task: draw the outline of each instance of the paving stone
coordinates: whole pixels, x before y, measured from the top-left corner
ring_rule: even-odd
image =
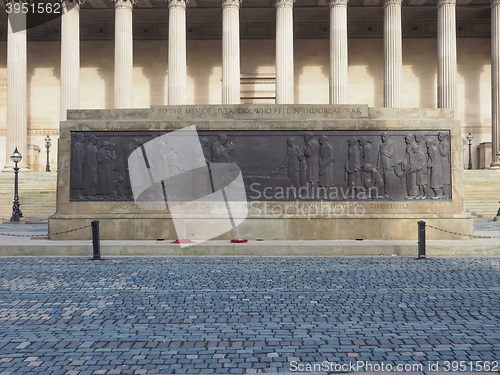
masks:
[[[87,374],[138,373],[245,373],[290,371],[290,361],[307,363],[363,361],[425,364],[429,361],[491,361],[500,359],[500,258],[439,258],[418,262],[411,258],[396,257],[384,258],[161,258],[108,258],[98,263],[76,258],[0,258],[0,373],[31,374],[72,373]]]

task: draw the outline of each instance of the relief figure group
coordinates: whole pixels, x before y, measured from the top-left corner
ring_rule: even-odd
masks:
[[[193,149],[193,166],[189,165],[184,149],[177,149],[178,145],[168,146],[161,143],[163,138],[156,133],[113,137],[82,132],[74,133],[71,151],[71,171],[70,178],[71,200],[121,200],[133,198],[128,161],[131,154],[139,148],[144,148],[149,140],[155,140],[155,160],[149,160],[150,167],[141,172],[141,178],[150,180],[149,169],[154,173],[154,165],[169,172],[169,179],[147,193],[166,198],[165,190],[183,195],[182,189],[176,189],[178,182],[173,176],[201,166],[208,165],[207,174],[214,163],[235,164],[242,163],[248,170],[241,170],[249,189],[253,181],[258,181],[262,189],[288,189],[292,192],[286,199],[438,199],[451,199],[451,172],[449,132],[444,131],[428,134],[423,131],[408,132],[392,131],[388,132],[351,132],[346,134],[310,132],[272,136],[265,142],[261,142],[268,134],[202,133],[199,137],[202,153]],[[204,175],[193,174],[192,190],[195,196],[202,195],[215,189]],[[269,172],[283,150],[277,140],[287,145],[282,162]],[[230,183],[232,178],[232,173],[221,177],[224,183]],[[343,191],[335,196],[330,193],[335,189]]]
[[[393,199],[402,195],[396,185],[398,176],[404,188],[404,199],[445,199],[450,197],[451,189],[450,172],[450,146],[447,132],[439,132],[437,136],[425,138],[422,132],[410,133],[404,137],[404,144],[399,143],[399,150],[405,152],[401,159],[397,158],[398,145],[387,131],[380,134],[380,143],[377,149],[373,144],[373,136],[363,135],[358,137],[352,136],[347,139],[347,152],[343,174],[347,189],[346,197],[360,199]],[[306,187],[307,197],[324,197],[326,189],[343,184],[336,180],[334,162],[339,156],[326,135],[320,135],[316,141],[312,133],[305,133],[303,147],[299,146],[294,137],[288,137],[285,161],[280,166],[272,171],[272,176],[276,175],[282,170],[286,168],[290,186],[297,190]]]
[[[117,160],[116,143],[109,140],[103,140],[100,144],[96,135],[89,135],[87,141],[83,133],[77,133],[75,141],[72,148],[71,159],[71,190],[73,199],[88,200],[123,199],[132,195],[128,173],[128,157],[136,148],[140,146],[140,141],[136,139],[126,146],[124,153],[124,163],[125,169],[124,174],[119,171]]]
[[[282,169],[287,169],[287,175],[290,180],[291,185],[295,190],[293,194],[295,198],[300,188],[309,187],[312,193],[320,188],[327,188],[333,186],[334,182],[334,151],[333,146],[329,143],[326,135],[319,136],[319,141],[315,139],[312,133],[306,133],[304,136],[304,145],[302,148],[296,144],[295,138],[291,137],[287,138],[287,148],[285,160],[282,165],[272,171],[273,176],[277,175]]]

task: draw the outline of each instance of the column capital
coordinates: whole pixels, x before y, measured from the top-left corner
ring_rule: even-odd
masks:
[[[295,1],[296,0],[275,0],[274,3],[275,7],[278,8],[285,7],[292,8]]]
[[[30,3],[30,0],[5,0],[6,5],[8,3]],[[12,12],[10,13],[14,13],[16,12]]]
[[[169,9],[172,8],[180,8],[185,10],[187,5],[190,2],[187,0],[167,0]]]
[[[437,2],[437,6],[440,7],[448,5],[453,6],[457,5],[456,4],[456,0],[438,0]]]
[[[401,6],[402,4],[402,0],[384,0],[384,7],[391,6]]]
[[[115,9],[132,9],[134,4],[136,4],[136,0],[112,0],[115,4]]]
[[[70,6],[74,5],[78,5],[80,6],[84,4],[85,2],[85,0],[59,0],[59,2],[63,5]]]
[[[491,6],[492,8],[496,7],[500,5],[500,0],[491,0]]]
[[[63,8],[63,9],[70,10],[74,9],[74,10],[78,11],[80,10],[80,6],[86,1],[84,0],[59,0]]]
[[[330,8],[334,7],[335,6],[347,6],[348,4],[348,0],[329,0],[329,4]]]
[[[241,4],[242,1],[240,0],[221,0],[221,2],[222,8],[231,7],[239,8]]]

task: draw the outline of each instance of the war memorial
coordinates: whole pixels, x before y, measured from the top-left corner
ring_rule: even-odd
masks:
[[[146,145],[173,131],[195,125],[205,161],[214,168],[217,164],[230,163],[240,170],[245,193],[238,198],[248,211],[239,225],[218,237],[277,240],[392,239],[416,239],[416,221],[424,220],[443,229],[472,234],[472,220],[463,207],[463,165],[459,122],[453,119],[451,111],[444,109],[402,109],[370,108],[365,105],[225,105],[221,106],[154,106],[148,109],[118,110],[78,110],[69,112],[68,120],[60,124],[57,212],[50,218],[50,232],[58,232],[77,227],[95,219],[101,221],[101,239],[144,240],[177,238],[169,210],[161,206],[137,201],[137,194],[133,194],[129,157],[137,149],[146,158],[143,179],[148,179],[148,169],[161,162],[153,162],[154,154],[164,152],[158,142],[153,148]],[[198,195],[199,203],[190,214],[195,227],[200,214],[216,223],[220,213]],[[192,190],[199,190],[206,183],[193,177]],[[75,232],[58,237],[80,239],[81,233]],[[182,150],[175,150],[177,164],[182,164]],[[224,180],[228,185],[236,178],[237,174]],[[149,195],[158,190],[152,181]],[[156,168],[168,168],[168,162]]]
[[[53,150],[58,176],[57,211],[50,219],[50,233],[72,229],[94,219],[101,220],[102,239],[172,239],[178,237],[173,225],[172,201],[193,202],[220,191],[226,204],[223,210],[202,204],[195,213],[205,220],[230,216],[231,229],[212,238],[286,239],[414,239],[417,219],[466,235],[472,232],[472,221],[464,208],[464,134],[474,133],[475,150],[482,146],[482,154],[469,155],[476,167],[498,169],[500,70],[498,42],[500,1],[363,0],[318,2],[281,0],[276,2],[196,1],[123,0],[107,3],[94,0],[87,1],[62,1],[60,17],[26,31],[29,17],[9,2],[1,19],[8,26],[0,36],[7,49],[7,64],[0,68],[5,77],[5,101],[0,110],[5,110],[5,154],[0,161],[6,171],[12,170],[11,152],[16,146],[24,157],[18,166],[25,171],[39,167],[36,154],[42,135],[51,134],[58,138]],[[163,149],[161,142],[173,132],[195,126],[197,133],[196,160],[202,161],[200,177],[179,167],[178,179],[159,180],[156,171],[178,159],[184,163],[189,149]],[[227,184],[246,193],[231,201],[224,195]],[[132,154],[141,165],[139,176],[128,164]],[[214,179],[212,173],[224,163],[227,172]],[[137,194],[133,191],[137,184],[151,182],[149,187]],[[78,239],[81,233],[62,234],[59,239]],[[168,199],[169,192],[178,188],[180,178],[186,186]],[[233,216],[236,202],[240,202],[237,226]]]

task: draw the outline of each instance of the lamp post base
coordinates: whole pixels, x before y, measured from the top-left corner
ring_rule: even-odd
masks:
[[[20,204],[18,202],[14,202],[13,208],[13,212],[10,221],[13,222],[20,222],[20,220],[23,216],[23,215],[19,207]]]

